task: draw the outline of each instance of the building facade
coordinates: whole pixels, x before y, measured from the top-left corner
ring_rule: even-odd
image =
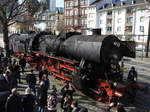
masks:
[[[46,31],[50,31],[54,32],[52,31],[55,25],[56,18],[55,13],[56,12],[52,12],[49,10],[45,10],[44,12],[42,11],[37,12],[34,16],[34,25],[36,28],[36,30],[42,31],[40,30]]]
[[[64,14],[62,8],[57,8],[57,11],[53,12],[49,10],[45,10],[43,13],[43,11],[37,12],[34,16],[34,25],[36,29],[35,30],[39,31],[43,30],[44,31],[50,31],[56,34],[58,34],[62,31],[64,30]]]
[[[84,33],[86,31],[87,25],[87,14],[88,0],[64,0],[64,6],[65,12],[64,10],[65,14],[64,18],[65,22],[65,31],[67,32],[72,31],[76,31]]]
[[[102,1],[98,0],[96,0],[100,2],[98,2],[91,4],[90,5],[87,12],[88,16],[87,21],[87,28],[100,28],[102,32],[104,35],[108,34],[123,35],[122,39],[128,39],[135,40],[137,43],[142,44],[143,42],[146,43],[147,39],[149,22],[150,16],[150,12],[146,9],[150,8],[150,2],[147,0],[123,0],[116,2],[106,2],[107,0]],[[90,32],[87,33],[90,34]],[[130,38],[131,36],[132,38],[132,39]]]

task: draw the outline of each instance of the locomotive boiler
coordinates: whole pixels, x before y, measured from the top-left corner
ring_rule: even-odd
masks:
[[[47,37],[35,38],[32,44],[32,50],[34,51],[38,51],[42,53],[47,54],[54,53],[55,55],[67,57],[71,57],[79,60],[83,59],[96,63],[107,63],[111,58],[115,58],[115,56],[118,61],[124,56],[135,58],[135,42],[131,41],[123,41],[119,40],[116,36],[112,35],[104,36],[95,35],[91,36],[79,35],[75,35],[71,36],[66,39],[59,37],[61,38],[54,36],[50,36],[48,35]]]

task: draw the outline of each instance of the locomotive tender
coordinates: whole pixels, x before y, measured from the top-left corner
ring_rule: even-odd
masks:
[[[70,32],[65,34],[61,34],[58,36],[53,35],[50,33],[43,33],[34,34],[32,38],[27,38],[28,42],[27,40],[19,43],[25,46],[24,50],[15,49],[10,49],[15,53],[24,51],[25,54],[30,53],[31,59],[27,58],[29,62],[36,62],[37,66],[41,65],[46,67],[45,68],[49,71],[51,75],[62,80],[71,81],[79,90],[84,91],[88,91],[92,89],[96,91],[97,94],[99,94],[99,88],[104,88],[107,94],[105,101],[108,102],[110,101],[112,96],[118,96],[118,97],[122,96],[122,89],[126,91],[128,88],[134,89],[138,87],[136,86],[126,85],[122,88],[112,88],[112,84],[108,82],[108,80],[112,82],[117,82],[119,75],[117,70],[119,69],[119,62],[124,56],[129,57],[135,58],[135,42],[131,41],[122,41],[118,39],[115,35],[92,35],[86,36],[76,32]],[[100,95],[96,98],[100,101],[102,96]],[[10,46],[12,46],[16,44],[14,41]],[[115,73],[111,71],[115,68]],[[18,36],[19,39],[22,36]],[[11,35],[11,39],[13,39]],[[113,68],[112,67],[113,64]]]

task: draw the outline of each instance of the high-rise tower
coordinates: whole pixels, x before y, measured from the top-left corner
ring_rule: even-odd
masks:
[[[47,0],[48,5],[48,9],[51,11],[56,11],[56,0]]]

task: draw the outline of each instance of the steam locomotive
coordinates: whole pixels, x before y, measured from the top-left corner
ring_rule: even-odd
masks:
[[[30,34],[30,36],[22,36],[18,34],[11,35],[9,38],[11,51],[17,55],[19,55],[23,52],[25,55],[25,57],[31,65],[37,68],[44,66],[50,73],[54,77],[62,81],[68,81],[74,83],[75,87],[84,92],[90,91],[90,93],[95,94],[97,100],[100,101],[104,100],[105,102],[109,103],[113,95],[114,96],[121,97],[125,94],[128,96],[128,90],[145,89],[134,83],[129,83],[122,86],[118,85],[119,86],[114,87],[113,82],[119,82],[119,62],[124,56],[128,57],[135,58],[135,42],[131,41],[122,41],[118,39],[115,35],[92,35],[88,36],[86,35],[82,35],[79,33],[75,32],[63,33],[58,36],[53,35],[50,33],[45,32],[41,32],[36,34]],[[104,93],[105,90],[105,96],[100,93]]]

